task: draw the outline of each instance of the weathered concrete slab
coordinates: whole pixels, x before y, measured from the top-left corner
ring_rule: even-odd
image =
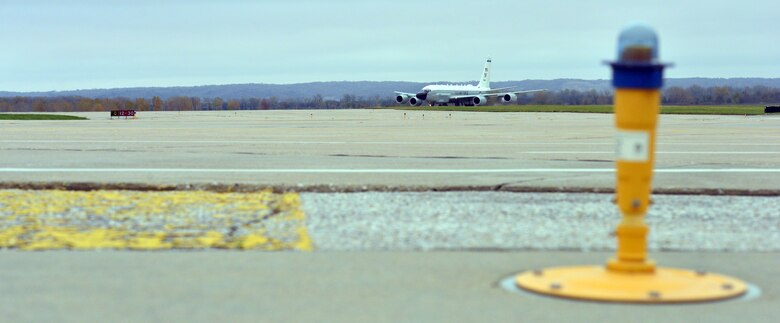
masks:
[[[613,186],[613,122],[610,114],[427,112],[380,110],[322,110],[316,111],[276,111],[142,112],[136,120],[109,120],[107,113],[78,113],[93,118],[87,121],[0,121],[0,181],[6,182],[195,183],[239,183],[260,185],[409,186],[442,187],[456,186],[553,187],[609,188]],[[660,122],[655,188],[777,189],[780,176],[780,118],[769,116],[705,116],[663,115]]]
[[[0,257],[0,310],[7,322],[74,321],[259,322],[551,322],[579,321],[594,322],[775,322],[780,312],[780,284],[776,278],[780,273],[780,253],[662,253],[652,255],[663,265],[687,268],[697,268],[739,277],[760,287],[762,295],[756,300],[686,305],[632,305],[580,302],[509,293],[498,285],[501,279],[522,270],[552,266],[604,263],[609,253],[549,252],[428,252],[424,253],[362,252],[270,253],[262,252],[25,252],[1,251]]]

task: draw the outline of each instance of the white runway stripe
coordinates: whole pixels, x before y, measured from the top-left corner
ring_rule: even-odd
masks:
[[[279,169],[245,169],[241,168],[229,169],[222,168],[218,169],[200,168],[0,168],[0,173],[320,173],[324,174],[343,173],[396,173],[400,174],[409,173],[435,173],[446,174],[469,173],[477,174],[482,173],[613,173],[615,168],[541,168],[497,169],[390,169],[386,168],[368,169],[313,169],[307,168],[293,169],[289,168]],[[724,168],[720,169],[708,168],[701,168],[697,169],[656,169],[655,173],[780,173],[780,168]]]
[[[659,151],[655,154],[719,154],[728,155],[751,154],[780,154],[780,151]],[[615,153],[612,151],[544,151],[521,151],[516,153],[527,154],[603,154],[613,154]]]
[[[170,143],[193,144],[269,144],[306,145],[310,144],[314,145],[323,144],[335,145],[356,144],[399,145],[495,145],[503,146],[507,145],[530,146],[571,145],[601,145],[614,146],[615,142],[586,142],[580,141],[558,142],[460,142],[454,141],[432,142],[402,141],[296,141],[254,140],[245,140],[240,140],[0,140],[0,143],[27,143],[31,144],[40,143]],[[780,142],[774,143],[732,143],[710,142],[659,142],[658,146],[677,145],[706,146],[780,146]]]

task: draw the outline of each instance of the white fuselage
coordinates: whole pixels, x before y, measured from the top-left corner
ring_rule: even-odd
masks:
[[[454,96],[486,94],[490,92],[490,88],[480,88],[474,85],[430,85],[423,87],[422,91],[428,93],[426,100],[433,103],[449,103]]]

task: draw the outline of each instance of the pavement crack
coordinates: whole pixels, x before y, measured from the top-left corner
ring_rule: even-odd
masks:
[[[608,163],[614,162],[614,160],[600,159],[571,159],[559,158],[543,159],[536,158],[531,160],[546,161],[554,161],[573,162],[571,161],[580,162],[610,162]]]
[[[501,191],[504,187],[505,186],[510,184],[512,183],[502,183],[497,185],[496,185],[492,187],[492,191]]]

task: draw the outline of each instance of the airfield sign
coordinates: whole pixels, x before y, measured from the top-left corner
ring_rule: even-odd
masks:
[[[131,117],[135,117],[137,111],[133,110],[111,110],[110,113],[111,118],[116,117],[126,117],[124,118]]]

